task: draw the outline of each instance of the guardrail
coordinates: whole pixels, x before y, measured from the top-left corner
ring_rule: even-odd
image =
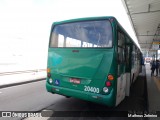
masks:
[[[1,71],[0,76],[8,75],[19,74],[28,73],[32,73],[43,72],[47,70],[45,69],[38,69],[34,70],[30,70],[20,71],[6,72],[2,72]]]

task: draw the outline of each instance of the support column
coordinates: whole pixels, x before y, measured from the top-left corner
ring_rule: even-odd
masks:
[[[158,58],[158,50],[156,50],[156,61]]]

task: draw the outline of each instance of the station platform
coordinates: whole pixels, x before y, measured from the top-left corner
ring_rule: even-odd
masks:
[[[154,76],[152,76],[151,75],[150,64],[146,64],[145,66],[146,70],[147,86],[148,96],[148,108],[149,112],[151,112],[160,111],[160,74],[157,76],[155,76],[156,75],[156,71],[155,71]]]

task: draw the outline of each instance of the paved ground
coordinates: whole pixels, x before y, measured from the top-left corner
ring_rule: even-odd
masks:
[[[148,63],[146,66],[146,70],[147,76],[146,74],[147,78],[147,82],[148,86],[147,85],[148,90],[149,102],[149,110],[152,111],[159,111],[160,109],[160,103],[159,105],[160,97],[160,75],[158,76],[153,76],[151,77],[150,65]]]
[[[151,78],[151,74],[150,65],[148,64],[146,64],[146,70],[147,84],[148,98],[148,102],[149,106],[148,108],[150,113],[158,114],[160,117],[160,112],[156,112],[159,111],[160,111],[160,75],[157,76],[152,76]],[[150,118],[150,120],[159,120],[160,118]],[[156,73],[154,74],[156,75]]]
[[[45,80],[42,81],[34,82],[26,84],[14,86],[13,87],[9,87],[0,89],[0,111],[40,111],[51,105],[56,104],[56,102],[65,97],[58,95],[54,95],[47,92],[45,86]],[[10,118],[0,118],[0,120],[8,120],[12,118]],[[20,118],[13,118],[11,119],[18,120],[22,118]]]
[[[160,86],[159,77],[155,77],[155,76],[151,78],[150,73],[150,69],[149,65],[146,65],[146,71],[144,67],[143,66],[143,71],[135,82],[131,89],[131,95],[130,97],[126,97],[125,99],[120,105],[115,108],[108,108],[104,106],[97,104],[91,103],[81,100],[73,98],[66,98],[62,96],[57,95],[53,95],[46,92],[45,87],[45,81],[30,83],[22,85],[0,89],[0,109],[5,110],[23,110],[21,111],[28,110],[51,110],[52,112],[56,111],[80,111],[82,112],[82,116],[76,118],[81,120],[84,119],[90,120],[91,119],[105,119],[107,118],[99,117],[86,117],[88,118],[83,117],[83,113],[84,110],[89,111],[96,110],[94,111],[103,110],[125,111],[147,111],[151,112],[153,109],[153,111],[158,110],[160,109],[159,100],[160,102],[159,90],[160,92]],[[108,120],[115,120],[119,119],[123,120],[125,119],[130,120],[130,118],[117,118],[109,117]],[[55,120],[57,120],[66,119],[66,117],[54,117]],[[36,118],[38,119],[52,119],[54,118],[46,117],[48,118],[43,117],[45,118]],[[74,117],[67,117],[67,119],[71,119],[72,120],[74,119]],[[139,120],[143,119],[147,119],[147,118],[135,118]],[[152,118],[155,120],[158,120],[158,118]],[[32,119],[34,120],[35,118],[29,118],[27,119]],[[54,114],[50,113],[51,117]],[[30,103],[31,107],[28,106]],[[13,106],[11,105],[15,105],[15,107]],[[151,120],[153,119],[149,118]],[[147,76],[147,81],[146,79]]]

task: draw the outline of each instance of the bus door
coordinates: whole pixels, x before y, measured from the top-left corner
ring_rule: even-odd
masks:
[[[116,104],[119,104],[125,97],[125,93],[126,81],[125,66],[125,36],[123,32],[119,31],[118,32],[118,37],[117,35],[118,39],[118,45],[117,58],[117,62],[118,66],[117,71],[118,69],[117,74],[118,77],[117,78],[117,99]]]

